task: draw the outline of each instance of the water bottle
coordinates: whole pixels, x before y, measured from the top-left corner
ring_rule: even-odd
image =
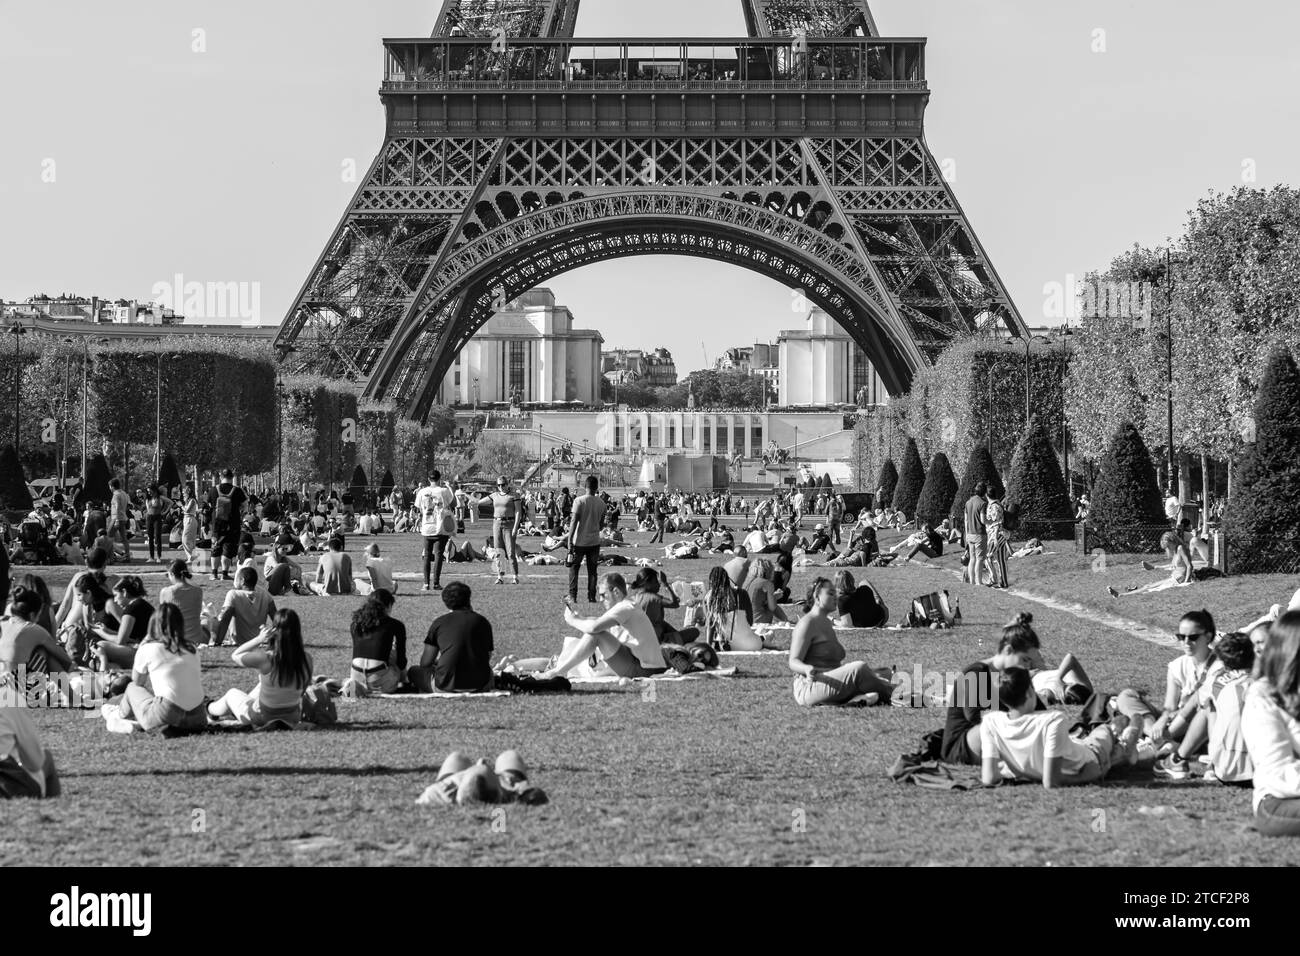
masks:
[[[954,620],[954,624],[961,624],[963,619],[962,618],[959,599],[956,599],[955,603]]]

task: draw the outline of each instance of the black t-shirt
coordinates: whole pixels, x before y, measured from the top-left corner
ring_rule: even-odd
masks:
[[[394,663],[400,670],[407,666],[406,649],[407,633],[403,622],[385,616],[378,628],[361,634],[354,625],[351,631],[353,651],[353,657]]]
[[[479,691],[489,686],[492,679],[490,659],[493,648],[493,636],[491,624],[486,618],[469,609],[459,609],[436,619],[431,626],[425,640],[425,644],[438,648],[433,684],[439,691]]]
[[[932,529],[928,533],[928,543],[930,548],[934,551],[936,556],[943,554],[944,540],[942,536],[937,532]]]
[[[953,691],[953,706],[948,708],[940,759],[944,762],[958,764],[972,764],[976,762],[966,743],[966,735],[970,729],[979,725],[983,711],[990,710],[997,697],[997,684],[1000,680],[1000,673],[981,660],[965,668]],[[1041,699],[1037,699],[1036,711],[1046,709]],[[999,701],[999,710],[1007,709]]]
[[[132,632],[128,635],[118,642],[125,645],[136,645],[143,641],[147,635],[149,622],[155,608],[144,598],[134,598],[123,610],[124,615],[130,615],[133,620]]]
[[[865,628],[880,627],[883,623],[883,610],[874,593],[869,587],[862,585],[849,594],[840,593],[837,598],[837,614],[842,617],[848,614],[854,627]]]

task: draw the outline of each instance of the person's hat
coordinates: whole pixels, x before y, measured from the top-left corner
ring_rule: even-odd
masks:
[[[733,586],[739,587],[743,585],[749,571],[750,561],[746,558],[738,557],[730,560],[724,565],[724,569]]]
[[[456,801],[458,805],[499,802],[501,791],[499,781],[486,762],[480,761],[461,774],[457,790]]]
[[[819,523],[815,525],[815,531],[820,531],[824,530],[824,525]]]
[[[516,750],[509,750],[500,754],[496,761],[494,769],[497,775],[504,775],[511,772],[515,773],[523,777],[527,777],[527,767],[523,759]]]

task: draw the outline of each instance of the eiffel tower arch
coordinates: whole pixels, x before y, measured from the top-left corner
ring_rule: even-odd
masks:
[[[999,324],[1022,336],[1027,329],[924,140],[925,40],[880,37],[866,0],[742,0],[749,34],[743,38],[573,38],[579,0],[444,0],[432,38],[384,39],[386,140],[282,324],[277,340],[287,368],[355,379],[369,397],[394,401],[410,416],[423,419],[461,347],[505,303],[556,275],[607,259],[641,255],[687,255],[739,265],[798,289],[828,312],[860,344],[893,395],[955,335]]]

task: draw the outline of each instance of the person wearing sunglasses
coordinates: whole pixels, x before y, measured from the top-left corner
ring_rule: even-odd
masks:
[[[597,652],[616,675],[629,679],[648,677],[664,673],[668,668],[660,648],[660,643],[651,620],[644,611],[629,599],[625,578],[612,572],[603,576],[598,583],[597,597],[604,604],[605,612],[596,618],[581,617],[574,612],[570,597],[565,600],[565,621],[580,633],[580,637],[567,637],[556,665],[539,675],[543,679],[562,676]]]
[[[508,557],[512,567],[514,584],[519,585],[519,556],[517,537],[523,517],[524,505],[511,490],[508,478],[503,475],[498,478],[496,491],[491,495],[494,518],[493,524],[492,543],[497,552],[494,562],[496,573],[496,584],[503,584],[504,557]]]
[[[1186,613],[1180,621],[1177,639],[1183,646],[1183,654],[1168,664],[1166,695],[1162,714],[1156,721],[1151,732],[1151,738],[1159,744],[1178,742],[1179,746],[1163,760],[1157,761],[1153,769],[1157,775],[1177,779],[1185,779],[1188,775],[1188,761],[1208,745],[1209,729],[1205,720],[1198,717],[1198,712],[1209,706],[1216,676],[1223,669],[1212,648],[1217,634],[1213,616],[1203,609]]]

